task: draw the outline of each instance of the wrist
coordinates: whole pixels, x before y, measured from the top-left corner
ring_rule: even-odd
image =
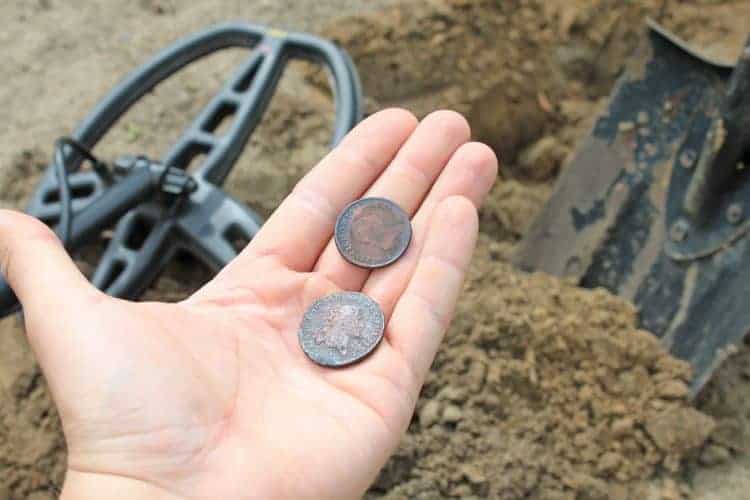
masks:
[[[142,499],[155,500],[184,500],[184,498],[173,494],[155,485],[136,479],[120,476],[97,473],[82,472],[68,469],[64,484],[59,500],[100,500],[104,498],[111,500],[138,500]]]

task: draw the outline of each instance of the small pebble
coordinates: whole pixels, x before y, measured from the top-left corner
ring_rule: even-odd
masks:
[[[462,410],[458,407],[454,405],[447,405],[443,412],[442,419],[443,423],[456,423],[460,421],[463,417]]]
[[[462,474],[470,483],[477,484],[482,484],[487,482],[487,478],[480,469],[476,466],[467,464],[461,468]]]
[[[699,458],[700,463],[707,466],[713,466],[725,463],[731,459],[731,452],[725,447],[717,444],[710,444],[704,448]]]
[[[685,398],[688,394],[688,388],[686,384],[678,380],[670,380],[659,385],[658,392],[659,396],[666,399],[680,399]]]
[[[606,473],[610,473],[614,471],[619,467],[622,460],[621,456],[619,454],[611,452],[605,452],[599,459],[598,468],[601,472]]]
[[[682,496],[678,485],[673,479],[669,478],[664,480],[661,495],[662,500],[681,500]]]
[[[635,422],[633,418],[627,417],[623,417],[625,418],[620,418],[612,422],[611,427],[612,432],[615,437],[620,437],[624,435],[629,433],[634,427]]]
[[[424,405],[419,413],[419,421],[422,428],[427,428],[438,422],[440,418],[440,405],[438,401],[434,400],[430,400]]]
[[[461,388],[449,385],[440,390],[437,395],[437,399],[441,400],[445,400],[453,402],[461,402],[465,401],[467,396],[465,390]]]

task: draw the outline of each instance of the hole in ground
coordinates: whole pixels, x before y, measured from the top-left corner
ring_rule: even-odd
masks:
[[[498,155],[506,166],[515,165],[522,150],[542,137],[549,122],[549,116],[539,107],[535,93],[527,90],[520,94],[517,100],[510,99],[504,85],[497,85],[489,90],[480,98],[474,102],[468,117],[477,139],[489,145]]]

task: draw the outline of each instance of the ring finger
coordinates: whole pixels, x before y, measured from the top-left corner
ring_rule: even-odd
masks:
[[[416,213],[425,197],[455,151],[470,138],[470,129],[465,119],[457,113],[450,111],[437,111],[424,118],[384,172],[365,194],[365,197],[384,197],[396,203],[410,216]],[[321,273],[340,287],[347,290],[357,290],[361,289],[371,271],[358,267],[344,260],[339,253],[332,239],[316,262],[315,270]]]

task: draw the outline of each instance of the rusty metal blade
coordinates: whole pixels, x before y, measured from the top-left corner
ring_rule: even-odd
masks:
[[[701,389],[713,371],[750,328],[750,305],[744,303],[750,292],[750,250],[746,236],[725,220],[724,202],[705,218],[709,221],[689,236],[681,233],[680,210],[695,162],[703,147],[708,126],[722,100],[732,68],[704,59],[652,22],[642,42],[612,92],[607,110],[599,117],[589,137],[584,140],[571,164],[562,173],[550,200],[521,243],[514,260],[519,267],[573,278],[586,287],[603,287],[633,302],[639,310],[641,325],[660,337],[671,353],[690,362],[694,368],[693,396]],[[750,207],[750,182],[743,182],[725,200],[727,204],[743,201]]]

